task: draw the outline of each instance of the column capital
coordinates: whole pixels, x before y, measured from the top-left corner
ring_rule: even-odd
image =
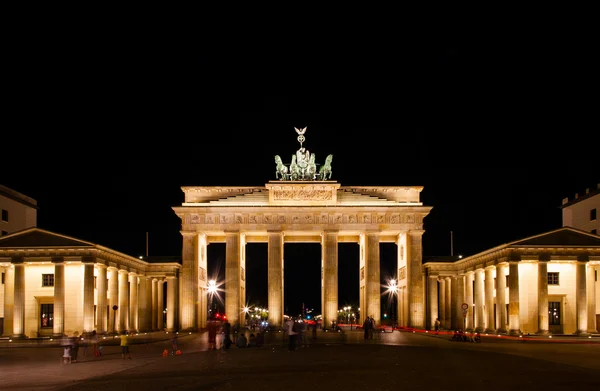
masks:
[[[11,259],[11,263],[15,265],[23,265],[24,263],[24,257],[20,257],[18,256],[16,257],[12,257]]]
[[[51,262],[54,264],[59,264],[64,263],[64,257],[52,257]]]
[[[407,232],[409,233],[408,234],[412,236],[422,236],[425,232],[425,230],[411,230]]]
[[[97,263],[96,266],[97,268],[101,268],[105,269],[104,268],[108,269],[109,267],[106,265],[102,263]]]
[[[496,266],[498,265],[490,265],[483,268],[487,271],[488,270],[492,271],[495,270],[496,270]]]
[[[180,231],[180,233],[183,237],[190,238],[190,237],[192,238],[198,235],[196,232],[190,231]]]
[[[589,262],[589,256],[587,255],[578,255],[577,258],[578,263],[585,263]]]
[[[91,256],[84,256],[82,257],[81,258],[81,262],[84,263],[95,263],[96,258]]]

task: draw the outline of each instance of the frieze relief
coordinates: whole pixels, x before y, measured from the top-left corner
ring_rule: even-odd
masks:
[[[190,224],[299,224],[403,224],[413,224],[422,222],[422,216],[417,214],[402,214],[396,213],[392,214],[380,213],[353,213],[347,214],[337,213],[327,214],[329,213],[314,214],[310,213],[304,214],[285,214],[268,213],[264,214],[190,214],[186,216],[186,221]]]
[[[275,190],[271,190],[272,194],[273,200],[280,201],[293,201],[300,200],[311,201],[309,200],[323,201],[332,200],[333,196],[332,191],[328,190],[306,189]]]

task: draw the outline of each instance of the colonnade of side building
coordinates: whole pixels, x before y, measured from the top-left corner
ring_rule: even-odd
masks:
[[[427,318],[428,328],[433,330],[436,319],[440,320],[441,327],[449,330],[464,329],[470,331],[516,335],[524,333],[533,333],[543,335],[553,333],[550,326],[549,301],[557,303],[557,313],[564,313],[563,318],[557,320],[556,329],[559,333],[583,335],[596,332],[597,328],[596,320],[598,288],[597,276],[600,262],[591,262],[588,256],[550,256],[501,257],[494,261],[474,259],[452,265],[431,263],[425,265],[427,273],[428,314]],[[549,286],[548,279],[549,268],[552,273],[560,274],[561,283],[554,286]]]
[[[141,272],[133,268],[111,262],[106,262],[91,256],[77,257],[52,257],[50,262],[36,260],[31,262],[23,257],[13,257],[9,266],[5,270],[4,317],[3,335],[18,338],[47,335],[57,337],[70,334],[76,331],[84,335],[95,331],[99,334],[107,334],[125,332],[142,332],[162,330],[173,331],[178,330],[178,301],[179,293],[177,267],[169,266],[172,271],[155,273]],[[52,325],[51,331],[39,326],[39,310],[36,309],[40,303],[49,303],[53,304]],[[44,275],[52,275],[52,284],[46,287],[39,287]],[[165,303],[167,308],[165,325],[163,310]],[[163,302],[165,283],[167,303]]]

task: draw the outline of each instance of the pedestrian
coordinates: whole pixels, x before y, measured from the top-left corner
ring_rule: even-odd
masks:
[[[435,323],[435,332],[437,333],[439,332],[439,328],[440,324],[439,318],[436,318]]]
[[[91,342],[93,350],[93,353],[94,357],[99,357],[101,354],[101,352],[99,348],[99,341],[96,330],[95,329],[92,333],[91,338]]]
[[[173,356],[176,354],[177,350],[179,350],[178,346],[177,337],[177,333],[174,333],[173,336],[172,340],[171,338],[171,343],[172,347],[171,352]]]
[[[79,347],[79,341],[78,332],[74,332],[74,336],[70,339],[70,350],[71,362],[76,364],[77,360]]]
[[[132,357],[129,348],[129,337],[126,331],[123,331],[120,336],[120,343],[122,359],[123,359],[127,358],[132,359]]]
[[[223,344],[222,342],[223,347],[223,351],[227,351],[230,347],[232,343],[231,336],[231,325],[229,321],[225,319],[225,323],[223,325]]]
[[[309,346],[306,334],[307,334],[307,326],[306,322],[301,319],[298,322],[297,326],[299,330],[299,336],[301,347],[305,347],[308,348]]]
[[[373,339],[373,335],[375,327],[375,321],[373,316],[370,316],[369,319],[370,324],[369,329],[369,339]]]
[[[369,317],[367,316],[363,324],[364,338],[365,340],[369,339],[369,336],[371,324]]]
[[[293,317],[290,317],[286,322],[286,327],[288,338],[288,351],[293,352],[296,350],[296,342],[297,334],[296,327],[297,327]]]
[[[212,318],[208,323],[208,350],[216,350],[216,346],[217,326],[216,321]]]

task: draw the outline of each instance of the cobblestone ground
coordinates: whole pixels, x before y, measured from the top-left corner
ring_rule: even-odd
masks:
[[[162,357],[162,350],[170,345],[167,340],[132,346],[133,360],[122,360],[117,346],[106,346],[103,357],[95,358],[90,354],[81,355],[78,364],[60,365],[60,348],[36,348],[0,349],[1,390],[99,390],[103,391],[134,390],[255,390],[278,389],[295,391],[310,388],[344,390],[404,390],[408,389],[455,390],[475,389],[490,390],[600,390],[600,343],[525,343],[491,340],[479,344],[451,341],[445,337],[436,337],[395,331],[378,340],[364,341],[359,333],[340,338],[321,339],[309,347],[289,352],[283,340],[276,339],[271,346],[241,349],[233,347],[226,353],[207,350],[205,335],[184,336],[179,339],[183,355]]]

